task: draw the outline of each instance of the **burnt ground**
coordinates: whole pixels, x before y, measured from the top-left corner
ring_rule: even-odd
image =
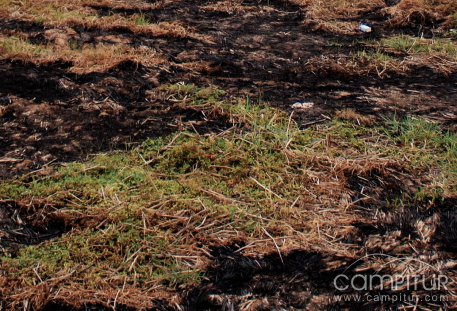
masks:
[[[49,239],[57,237],[67,230],[64,219],[60,218],[54,212],[59,208],[38,202],[26,202],[8,201],[0,200],[0,251],[4,254],[15,253],[25,245],[33,245]]]
[[[59,61],[38,65],[28,62],[6,59],[0,60],[0,179],[37,170],[51,163],[83,160],[88,154],[128,148],[146,139],[167,135],[186,128],[202,133],[222,131],[232,125],[225,119],[207,119],[205,114],[176,106],[153,90],[164,84],[183,82],[201,86],[214,85],[224,90],[231,97],[248,97],[254,102],[263,101],[291,113],[291,105],[299,100],[315,102],[313,109],[294,112],[294,119],[303,127],[330,118],[339,110],[349,108],[378,120],[387,117],[422,116],[440,123],[446,129],[456,131],[457,109],[457,74],[444,75],[426,67],[415,66],[408,73],[388,72],[381,77],[375,72],[370,73],[344,72],[331,67],[317,71],[309,64],[312,59],[350,59],[352,54],[365,48],[357,41],[378,38],[401,32],[383,26],[383,16],[377,11],[368,13],[362,18],[376,26],[373,35],[340,35],[314,30],[306,20],[305,12],[286,1],[243,1],[243,10],[228,12],[207,10],[203,7],[215,1],[200,2],[185,0],[160,9],[141,12],[150,22],[177,22],[200,34],[210,37],[213,43],[190,39],[134,35],[126,29],[104,31],[74,27],[76,34],[71,39],[76,46],[121,43],[136,47],[147,46],[156,49],[167,62],[154,68],[127,61],[105,72],[80,75],[69,72],[71,64]],[[215,248],[212,253],[212,263],[201,285],[182,296],[181,310],[285,309],[336,310],[374,307],[366,304],[334,303],[329,299],[334,295],[333,278],[341,272],[352,274],[362,267],[367,274],[379,271],[377,266],[365,266],[363,261],[346,270],[353,259],[299,250],[292,251],[281,259],[276,252],[262,258],[247,257],[238,253],[241,243]],[[455,258],[457,231],[454,207],[457,203],[451,199],[432,207],[410,206],[398,211],[371,211],[364,215],[372,223],[360,222],[358,234],[347,237],[347,243],[358,245],[372,253],[433,258],[433,262]],[[33,245],[60,235],[70,230],[55,212],[60,207],[43,205],[38,202],[19,202],[0,201],[0,248],[7,247],[12,253],[24,245]],[[48,43],[47,28],[37,24],[16,20],[0,20],[0,32],[7,35],[22,34],[35,43]],[[136,10],[114,10],[98,7],[100,16],[113,12],[129,16],[140,12]],[[166,301],[156,301],[156,310],[176,310],[175,306]],[[56,310],[71,307],[54,302],[43,309]],[[361,193],[365,186],[364,181],[354,180],[354,191]],[[418,28],[403,30],[414,36],[424,29]],[[394,199],[400,197],[402,193],[382,193]],[[385,273],[397,272],[394,267],[385,266]],[[336,268],[328,269],[333,261],[337,261]],[[84,308],[102,309],[102,306],[88,306]]]
[[[426,68],[416,68],[406,74],[390,73],[380,77],[375,73],[362,75],[331,70],[313,71],[307,62],[314,57],[345,57],[364,48],[355,41],[391,34],[390,30],[383,30],[382,17],[376,12],[369,12],[365,19],[380,26],[374,34],[345,36],[316,31],[306,24],[305,14],[296,6],[284,1],[245,1],[240,11],[230,12],[212,11],[204,8],[210,1],[198,4],[192,1],[184,1],[156,10],[142,12],[149,22],[178,22],[196,32],[210,37],[214,43],[181,38],[134,36],[125,29],[106,31],[74,27],[78,35],[70,39],[81,45],[86,44],[126,42],[130,45],[153,47],[169,61],[166,65],[150,68],[131,63],[122,64],[106,72],[83,75],[70,74],[66,63],[33,64],[6,60],[0,61],[0,177],[4,178],[19,173],[38,169],[47,163],[78,160],[91,153],[121,148],[149,137],[166,135],[178,129],[180,120],[199,121],[202,132],[220,130],[229,125],[211,121],[202,122],[203,117],[197,113],[179,110],[162,98],[152,98],[146,94],[161,84],[181,82],[218,86],[232,96],[249,96],[253,101],[262,100],[289,112],[291,104],[297,101],[313,101],[316,107],[307,111],[294,113],[296,119],[302,126],[323,120],[339,109],[350,108],[367,115],[389,116],[421,115],[440,122],[449,128],[455,129],[457,90],[457,74],[445,76]],[[45,27],[23,21],[1,20],[0,31],[6,34],[26,34],[31,42],[46,42]],[[115,10],[117,14],[131,15],[139,12],[133,10]],[[100,15],[110,14],[109,8],[98,8]]]

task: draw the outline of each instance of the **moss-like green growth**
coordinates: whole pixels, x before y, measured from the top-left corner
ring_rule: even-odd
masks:
[[[379,125],[366,126],[338,120],[302,131],[284,112],[259,105],[251,105],[244,100],[232,101],[224,100],[222,92],[213,88],[200,89],[195,86],[179,84],[161,89],[179,105],[229,117],[237,125],[224,133],[201,135],[186,132],[148,141],[133,151],[96,156],[87,162],[66,165],[45,178],[41,177],[30,181],[8,181],[0,183],[0,199],[33,201],[37,197],[62,208],[54,212],[65,219],[71,230],[58,238],[22,249],[14,258],[2,257],[0,281],[10,284],[4,292],[4,300],[28,299],[35,305],[60,297],[93,297],[94,293],[103,299],[129,305],[129,301],[138,301],[154,292],[168,292],[200,282],[211,247],[243,239],[251,250],[259,253],[299,247],[305,249],[336,247],[322,241],[330,237],[337,240],[347,234],[347,228],[359,218],[353,207],[361,202],[352,202],[353,190],[349,182],[351,176],[359,175],[368,179],[373,173],[381,179],[397,172],[413,172],[421,184],[420,191],[395,198],[401,200],[439,199],[456,194],[457,140],[455,135],[443,134],[437,126],[421,120],[408,119]],[[375,203],[379,206],[389,206],[387,199],[379,197]],[[59,293],[48,294],[58,283]],[[117,294],[121,290],[129,292],[129,297]],[[40,302],[31,298],[41,296]]]

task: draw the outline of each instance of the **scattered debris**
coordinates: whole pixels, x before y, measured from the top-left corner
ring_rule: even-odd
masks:
[[[367,33],[371,33],[372,31],[372,27],[369,26],[365,24],[360,24],[359,26],[359,30],[362,32]]]
[[[339,92],[335,92],[329,95],[329,98],[336,99],[342,99],[350,97],[354,95],[353,93],[345,91],[341,91]]]
[[[314,103],[310,102],[297,102],[290,106],[294,109],[299,110],[305,110],[310,109],[314,107]]]
[[[0,163],[15,163],[23,161],[20,159],[5,157],[1,158],[0,159]]]

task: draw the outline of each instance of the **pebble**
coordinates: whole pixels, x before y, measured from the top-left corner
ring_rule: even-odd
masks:
[[[369,26],[365,24],[360,24],[359,26],[359,30],[362,32],[367,33],[371,33],[372,31],[372,27]]]
[[[310,109],[314,107],[314,103],[310,102],[297,102],[290,106],[294,109],[299,110],[305,110]]]

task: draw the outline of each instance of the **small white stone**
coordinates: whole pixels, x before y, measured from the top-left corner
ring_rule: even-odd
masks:
[[[369,26],[364,24],[360,24],[359,26],[359,30],[365,33],[371,33],[372,31],[372,27]]]
[[[314,103],[310,102],[297,102],[290,106],[294,109],[299,110],[303,110],[310,109],[314,107]]]

